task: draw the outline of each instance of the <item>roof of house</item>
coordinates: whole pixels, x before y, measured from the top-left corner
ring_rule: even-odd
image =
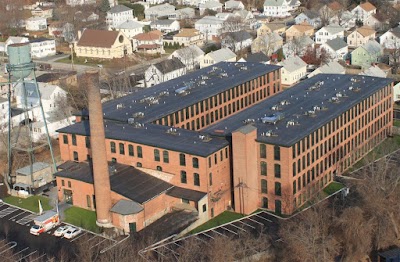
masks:
[[[41,75],[36,78],[37,82],[41,82],[46,83],[62,79],[70,76],[75,75],[78,73],[75,71],[63,71],[63,72],[45,73]]]
[[[228,48],[221,48],[221,49],[208,53],[207,55],[211,57],[214,61],[216,63],[224,61],[226,61],[233,58],[234,56],[236,59],[236,54]]]
[[[160,25],[169,26],[173,23],[178,21],[170,19],[169,19],[164,19],[160,20],[156,20],[151,22],[151,25]]]
[[[399,26],[391,29],[388,31],[390,32],[397,37],[400,38],[400,24]]]
[[[34,162],[32,165],[32,173],[34,173],[49,167],[51,166],[47,163],[41,162]],[[16,169],[16,173],[21,174],[19,175],[24,175],[26,176],[31,174],[31,165],[27,165],[29,166],[26,166],[17,170]]]
[[[222,19],[218,18],[214,16],[204,16],[204,17],[195,22],[195,24],[205,24],[214,25],[221,24],[225,21]]]
[[[327,5],[330,9],[334,11],[338,11],[343,9],[343,7],[339,2],[335,1],[332,2]]]
[[[117,5],[113,6],[109,11],[106,12],[108,13],[112,13],[112,14],[128,11],[132,10],[133,9],[126,7],[128,6],[122,5]]]
[[[331,24],[333,25],[329,25],[322,28],[319,30],[325,29],[328,33],[333,34],[337,34],[341,32],[344,32],[345,30],[345,28],[344,28],[339,25]]]
[[[194,190],[187,189],[175,186],[169,190],[168,190],[166,194],[173,197],[182,199],[186,199],[188,200],[197,202],[203,198],[208,194],[206,193]]]
[[[345,72],[345,68],[340,64],[336,61],[332,61],[320,67],[315,70],[322,74],[342,74]],[[308,76],[310,77],[314,76],[313,72]]]
[[[91,29],[87,29],[83,31],[82,35],[77,44],[77,46],[102,47],[100,48],[111,48],[117,39],[119,33],[118,31],[98,30]]]
[[[256,53],[250,54],[246,57],[246,60],[247,62],[260,63],[269,61],[271,59],[268,56],[261,52]]]
[[[47,100],[51,98],[51,96],[55,91],[57,88],[62,89],[58,86],[45,83],[40,83],[39,81],[38,85],[41,99]],[[39,98],[39,95],[36,89],[36,85],[34,83],[30,82],[25,82],[25,88],[27,95],[28,98]],[[22,86],[19,84],[15,86],[15,91],[17,96],[23,96]]]
[[[129,20],[129,21],[124,22],[116,27],[116,28],[121,29],[131,29],[142,28],[143,26],[144,25],[140,23],[133,20]]]
[[[150,175],[131,166],[118,163],[110,163],[109,164],[110,185],[112,191],[138,203],[143,204],[173,187],[174,186],[162,180]],[[93,171],[91,163],[85,162],[80,162],[68,161],[58,166],[59,171],[54,174],[54,176],[68,178],[91,184],[93,184]]]
[[[191,37],[199,35],[200,33],[197,29],[191,28],[184,28],[180,30],[180,32],[173,36],[176,37]]]
[[[368,26],[363,26],[361,27],[356,29],[356,31],[360,33],[361,35],[365,37],[375,34],[377,32],[374,29]]]
[[[161,11],[166,12],[164,11],[173,10],[171,9],[175,10],[175,6],[172,5],[168,3],[163,4],[159,5],[149,7],[149,8],[144,11],[146,13],[152,13]]]
[[[364,71],[359,74],[362,75],[377,77],[381,77],[383,78],[387,77],[387,74],[380,68],[377,66],[373,65]]]
[[[56,41],[53,39],[51,39],[43,37],[38,37],[40,38],[35,38],[30,40],[30,43],[36,43],[48,41]]]
[[[347,43],[342,39],[338,37],[327,41],[325,44],[329,46],[332,50],[337,51],[347,46]]]
[[[240,4],[244,5],[243,4],[241,1],[235,0],[228,0],[230,1],[226,1],[225,4],[225,8],[236,8],[240,6]]]
[[[341,74],[319,74],[312,78],[303,81],[294,86],[266,99],[251,107],[246,109],[203,130],[203,131],[215,136],[230,136],[232,132],[246,125],[246,120],[253,119],[250,125],[257,128],[257,141],[264,143],[290,147],[302,139],[345,112],[373,94],[392,83],[393,79]],[[283,106],[279,112],[285,117],[274,124],[264,123],[261,120],[266,117],[276,119],[276,115],[277,111],[272,110],[273,105],[281,105],[281,101],[286,101],[290,104]],[[315,111],[315,114],[305,114],[313,109],[315,105],[324,110]],[[338,97],[339,92],[342,96],[339,98],[339,102],[333,102],[332,97]],[[290,120],[294,121],[296,125],[287,125]]]
[[[381,53],[380,52],[382,51],[382,47],[377,41],[373,40],[369,40],[368,42],[364,44],[361,48],[365,49],[365,50],[371,54]],[[356,51],[358,49],[357,47]]]
[[[367,1],[368,2],[361,3],[359,6],[363,9],[368,12],[371,11],[375,10],[377,8],[374,5]]]
[[[110,211],[116,213],[123,215],[137,214],[138,213],[145,209],[139,204],[133,201],[129,200],[121,199],[123,200],[120,200],[112,207]]]
[[[286,32],[290,31],[291,30],[296,30],[303,33],[308,31],[310,30],[314,30],[314,27],[307,23],[306,23],[302,22],[304,23],[292,25]]]
[[[292,72],[304,67],[304,69],[307,65],[307,63],[303,61],[300,57],[296,56],[292,56],[285,60],[284,60],[278,64],[282,66],[287,70],[287,71]]]
[[[283,4],[286,0],[265,0],[264,2],[264,6],[282,6]]]
[[[185,66],[178,58],[174,58],[165,60],[152,65],[157,68],[162,74],[166,74],[186,67]]]
[[[190,57],[192,57],[196,58],[205,54],[203,50],[202,50],[196,45],[191,45],[184,48],[179,49],[173,52],[175,53],[172,54],[175,54],[183,58],[185,58],[185,55],[186,57],[188,53],[190,53]]]
[[[287,28],[286,27],[285,23],[276,23],[272,22],[274,23],[266,23],[265,26],[267,27],[272,31],[278,30],[283,28]]]
[[[10,36],[6,41],[6,43],[10,42],[10,41],[14,43],[24,43],[29,42],[29,39],[26,37],[22,37]]]
[[[387,259],[387,260],[391,258],[397,259],[396,258],[400,257],[400,248],[396,247],[398,248],[394,248],[384,252],[380,252],[379,255],[379,256]]]
[[[222,4],[218,1],[214,0],[210,0],[204,3],[205,4],[201,4],[200,3],[199,8],[211,9],[214,8],[218,8],[222,7]]]
[[[313,10],[305,10],[304,9],[303,14],[306,16],[311,19],[314,19],[319,17],[320,16],[318,12]]]
[[[253,37],[248,32],[243,30],[244,31],[231,32],[227,33],[225,37],[229,37],[233,39],[234,41],[239,42],[249,39],[253,39]]]
[[[162,33],[158,30],[153,30],[153,31],[142,33],[135,36],[133,38],[140,41],[152,41],[160,39],[162,37]]]

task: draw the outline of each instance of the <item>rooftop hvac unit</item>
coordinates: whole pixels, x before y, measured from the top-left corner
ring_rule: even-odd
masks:
[[[134,118],[128,118],[128,121],[127,119],[128,124],[134,124],[135,120]]]

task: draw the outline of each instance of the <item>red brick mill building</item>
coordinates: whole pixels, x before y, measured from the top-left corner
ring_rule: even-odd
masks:
[[[310,199],[331,181],[336,173],[347,169],[386,137],[392,125],[391,80],[364,76],[336,75],[319,75],[284,91],[280,90],[280,67],[255,63],[220,63],[184,76],[103,104],[106,152],[109,163],[112,208],[110,212],[114,226],[125,231],[140,230],[173,209],[190,209],[197,213],[199,224],[228,209],[247,214],[259,208],[265,208],[277,213],[290,214]],[[95,198],[90,161],[91,157],[90,132],[88,121],[78,118],[78,122],[59,131],[61,155],[64,162],[56,175],[59,189],[59,199],[68,201],[79,207],[95,210]]]

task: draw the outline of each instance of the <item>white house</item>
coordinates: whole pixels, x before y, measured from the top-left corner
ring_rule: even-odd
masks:
[[[15,44],[28,43],[29,41],[30,40],[26,37],[20,37],[10,36],[6,41],[4,47],[5,50],[3,51],[6,53],[8,53],[7,50],[8,45]]]
[[[191,28],[182,28],[179,33],[175,34],[173,37],[173,42],[175,42],[179,44],[180,45],[188,46],[192,45],[196,45],[200,46],[203,45],[204,41],[204,36],[202,33],[195,29]]]
[[[375,65],[371,65],[371,66],[359,74],[360,75],[364,75],[368,76],[377,77],[385,78],[387,77],[387,73],[380,68],[379,66]]]
[[[338,25],[329,25],[324,27],[323,27],[315,33],[315,40],[316,44],[321,44],[326,43],[326,41],[333,39],[338,38],[338,37],[343,39],[345,30],[344,28]]]
[[[241,10],[245,9],[245,8],[244,4],[240,1],[234,0],[229,0],[225,2],[224,6],[225,10]]]
[[[113,7],[108,11],[107,12],[106,19],[106,23],[109,30],[115,29],[116,28],[121,24],[128,21],[134,20],[133,11],[132,9],[127,7],[124,5],[117,5]]]
[[[276,32],[273,32],[265,34],[260,34],[253,42],[251,46],[252,53],[262,52],[268,56],[270,56],[281,48],[282,48],[283,44],[283,38]]]
[[[400,82],[396,84],[393,88],[393,102],[398,101],[400,101]]]
[[[346,30],[350,30],[352,28],[356,26],[356,19],[354,15],[349,11],[345,10],[347,11],[342,11],[336,14],[329,18],[329,24],[334,24],[339,25],[346,29]]]
[[[161,4],[165,2],[165,0],[146,0],[147,3],[151,5],[156,5]]]
[[[131,20],[132,21],[127,21],[123,23],[116,27],[116,30],[121,31],[125,34],[124,35],[130,39],[139,34],[143,33],[143,26],[141,23]]]
[[[96,0],[66,0],[66,5],[73,6],[83,5],[96,4]]]
[[[167,33],[177,31],[181,30],[180,29],[180,25],[179,21],[175,20],[166,19],[162,20],[156,20],[152,22],[151,22],[150,26],[152,30],[158,30],[162,32],[163,33]]]
[[[31,50],[31,54],[32,58],[41,58],[54,55],[56,54],[56,44],[54,39],[40,38],[35,38],[37,39],[32,39],[30,42]]]
[[[286,58],[293,56],[303,56],[308,47],[310,47],[314,48],[315,42],[308,36],[303,35],[305,36],[297,37],[290,41],[287,41],[283,46],[283,52]]]
[[[363,24],[372,28],[376,30],[381,30],[386,26],[385,22],[382,21],[374,14],[365,19]]]
[[[29,31],[42,31],[47,30],[47,19],[43,17],[33,17],[26,19],[26,30]]]
[[[187,8],[184,8],[176,10],[172,13],[168,15],[168,19],[175,19],[179,20],[184,19],[190,19],[195,17],[195,11],[194,9],[190,7],[185,7]]]
[[[348,46],[346,42],[342,39],[340,38],[336,38],[334,39],[328,40],[323,44],[319,47],[325,50],[329,55],[331,59],[336,61],[339,60],[343,60],[345,56],[348,52]]]
[[[5,127],[8,121],[8,110],[9,108],[8,99],[1,97],[0,98],[0,131],[1,133],[4,129],[5,131]]]
[[[206,54],[200,64],[200,68],[202,68],[218,63],[223,61],[228,62],[236,62],[236,54],[229,49],[227,48],[223,48]]]
[[[251,45],[253,41],[253,37],[246,31],[240,31],[236,32],[230,32],[223,35],[221,44],[222,48],[228,48],[234,52],[237,52],[247,47],[251,46]]]
[[[306,22],[311,25],[315,28],[318,28],[321,24],[321,19],[319,13],[315,11],[311,10],[305,10],[305,11],[301,13],[297,16],[295,18],[295,22],[296,24],[300,24]]]
[[[177,58],[171,58],[152,65],[145,71],[145,83],[146,87],[149,87],[181,76],[186,74],[186,68],[184,64]]]
[[[264,5],[264,14],[265,16],[272,17],[281,18],[290,16],[293,11],[297,10],[300,5],[300,1],[298,0],[265,0]]]
[[[300,80],[301,78],[306,76],[307,70],[307,63],[304,62],[301,58],[297,56],[293,56],[277,64],[282,66],[281,73],[281,80],[282,85],[290,86],[294,84]]]
[[[163,17],[163,16],[167,17],[171,14],[175,12],[175,6],[172,5],[168,3],[165,3],[165,4],[154,6],[153,6],[149,8],[144,11],[145,15],[145,19],[153,21],[159,17]]]
[[[211,16],[206,16],[202,18],[195,22],[195,29],[196,29],[202,33],[205,37],[206,41],[211,40],[212,38],[220,35],[222,27],[223,27],[224,20]]]
[[[205,4],[200,4],[199,7],[200,15],[203,15],[207,9],[217,12],[222,12],[222,7],[223,5],[218,1],[214,0],[210,0],[204,3]]]
[[[398,26],[398,27],[390,29],[381,36],[380,37],[380,42],[383,47],[387,49],[396,49],[400,48],[400,26]]]
[[[336,61],[330,61],[329,63],[325,64],[320,67],[316,69],[308,75],[308,78],[310,78],[318,74],[345,74],[345,68],[340,64]]]
[[[187,70],[192,70],[200,68],[200,63],[202,60],[204,56],[204,52],[196,45],[190,45],[190,46],[180,49],[177,50],[172,53],[169,58],[176,58],[178,59],[186,66]]]
[[[362,3],[360,4],[351,11],[355,18],[360,20],[363,21],[373,14],[376,14],[377,9],[374,5],[367,1],[367,2]]]
[[[64,113],[58,114],[54,112],[50,112],[45,114],[47,127],[48,131],[50,137],[54,139],[58,138],[58,134],[57,130],[73,124],[73,120],[75,119],[75,116],[69,115],[65,115]],[[32,123],[32,137],[33,141],[39,141],[45,139],[46,131],[43,119],[41,118],[36,121]]]
[[[253,13],[251,11],[243,10],[236,10],[232,13],[235,15],[242,18],[245,22],[246,21],[253,19],[254,17]]]
[[[368,26],[363,26],[359,28],[349,34],[347,38],[347,44],[351,47],[356,47],[361,46],[368,42],[370,40],[371,40],[375,39],[376,35],[376,31],[370,27]]]

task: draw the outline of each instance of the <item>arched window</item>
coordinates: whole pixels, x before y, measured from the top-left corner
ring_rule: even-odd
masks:
[[[181,183],[185,183],[186,185],[187,181],[187,176],[185,171],[181,171],[180,176],[181,174]]]
[[[194,157],[192,160],[193,168],[199,168],[199,163],[198,158]]]
[[[111,153],[116,153],[116,146],[115,142],[110,142]]]
[[[268,208],[268,198],[264,197],[262,199],[262,207],[264,208]]]
[[[260,158],[266,158],[266,145],[264,144],[260,144]]]
[[[274,160],[280,160],[280,147],[278,146],[274,146]]]
[[[263,179],[261,179],[261,193],[267,194],[268,193],[267,184],[267,180]]]
[[[194,173],[194,185],[196,186],[200,186],[200,177],[198,173]]]
[[[212,173],[209,173],[209,184],[211,187],[213,182],[212,177]]]
[[[157,166],[157,170],[160,171],[162,171],[162,167],[161,166]]]
[[[138,158],[143,158],[142,147],[141,146],[137,146],[137,154]]]
[[[125,148],[123,143],[119,143],[119,153],[122,155],[126,154],[125,153]]]
[[[280,164],[275,164],[274,166],[275,176],[276,178],[280,178],[281,176],[281,168]]]
[[[129,156],[134,156],[134,149],[133,145],[128,145]]]
[[[279,182],[275,182],[275,195],[280,196],[281,196],[281,183]]]
[[[169,163],[169,152],[167,151],[163,151],[163,162],[165,163]]]
[[[158,149],[154,149],[154,160],[158,162],[160,161],[160,153]]]
[[[260,166],[261,175],[263,176],[267,176],[267,163],[265,161],[261,161]]]
[[[182,166],[186,166],[186,162],[185,155],[186,154],[180,153],[179,157],[180,161],[180,165]]]

